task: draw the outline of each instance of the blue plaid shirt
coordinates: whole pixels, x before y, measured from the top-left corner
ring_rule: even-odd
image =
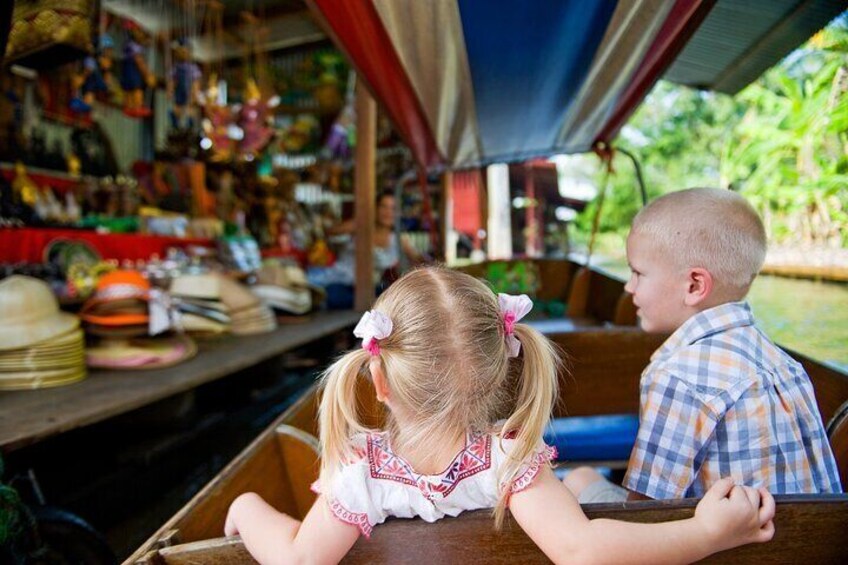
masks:
[[[715,481],[728,476],[746,485],[767,487],[773,494],[841,492],[838,472],[815,399],[812,385],[802,366],[773,344],[756,326],[749,306],[743,302],[722,304],[691,317],[655,352],[640,380],[640,427],[622,486],[655,499],[701,497]]]

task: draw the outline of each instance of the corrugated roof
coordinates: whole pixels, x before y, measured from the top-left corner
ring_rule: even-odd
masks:
[[[805,41],[848,7],[848,1],[838,0],[718,0],[702,24],[663,77],[668,80],[685,85],[733,94],[743,88]]]

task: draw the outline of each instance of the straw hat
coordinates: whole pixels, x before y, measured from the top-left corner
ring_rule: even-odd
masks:
[[[84,363],[84,351],[83,334],[81,330],[76,329],[66,335],[60,336],[36,346],[20,349],[0,351],[0,372],[22,372],[43,370],[64,369],[75,367],[82,367]]]
[[[14,275],[0,281],[0,351],[24,348],[69,332],[79,326],[79,319],[72,315],[60,312],[57,300],[46,282],[30,277]]]
[[[292,291],[292,298],[282,298],[284,295],[279,295],[280,304],[279,308],[297,314],[307,313],[314,305],[323,301],[327,297],[324,289],[309,282],[303,269],[295,265],[275,263],[266,263],[257,273],[257,287],[254,287],[254,293],[259,286],[263,287],[272,286],[284,288]],[[289,308],[287,302],[293,299],[296,303],[292,305],[296,310]],[[308,298],[310,306],[304,310],[304,304]],[[277,307],[270,299],[263,296],[272,306]],[[302,290],[308,290],[310,294],[304,294]],[[265,290],[261,292],[269,293],[270,291]]]
[[[86,362],[91,367],[127,370],[140,370],[164,368],[178,364],[195,356],[197,352],[197,346],[191,338],[185,335],[175,334],[176,335],[141,338],[126,340],[106,338],[86,350]]]
[[[220,274],[205,274],[203,275],[187,275],[176,278],[172,282],[170,291],[172,295],[180,297],[203,299],[222,302],[230,312],[254,307],[260,303],[259,298],[252,293],[247,287],[228,277]]]
[[[81,380],[86,377],[87,373],[84,365],[80,364],[79,366],[65,369],[37,371],[13,372],[0,372],[0,390],[22,390],[46,388],[70,384]]]
[[[308,313],[312,307],[312,299],[310,291],[304,288],[299,289],[295,288],[289,288],[272,285],[257,285],[252,288],[253,292],[269,305],[270,307],[288,312],[293,314],[300,315]]]
[[[257,283],[265,285],[274,285],[282,287],[305,288],[310,288],[310,285],[303,270],[294,265],[274,264],[267,264],[257,271]]]

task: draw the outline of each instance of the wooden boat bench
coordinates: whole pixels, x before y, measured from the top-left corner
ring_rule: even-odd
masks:
[[[508,520],[501,532],[495,532],[490,511],[480,510],[430,523],[417,519],[391,519],[376,528],[370,540],[360,538],[342,563],[453,563],[472,562],[499,563],[550,563],[546,557],[513,521]],[[710,563],[764,564],[794,562],[802,555],[804,562],[817,564],[844,563],[848,548],[844,533],[848,527],[848,495],[815,496],[788,495],[777,497],[776,534],[772,542],[746,546],[719,553],[703,561]],[[216,538],[153,550],[136,561],[135,565],[198,565],[254,563],[239,538]],[[647,523],[688,518],[694,514],[696,500],[642,501],[617,504],[584,504],[583,509],[590,518],[605,518]]]

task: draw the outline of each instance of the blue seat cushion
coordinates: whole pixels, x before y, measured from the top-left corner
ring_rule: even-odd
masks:
[[[636,414],[611,415],[557,418],[552,421],[544,435],[545,442],[556,447],[558,451],[558,461],[607,461],[628,459],[637,435],[639,420]]]

